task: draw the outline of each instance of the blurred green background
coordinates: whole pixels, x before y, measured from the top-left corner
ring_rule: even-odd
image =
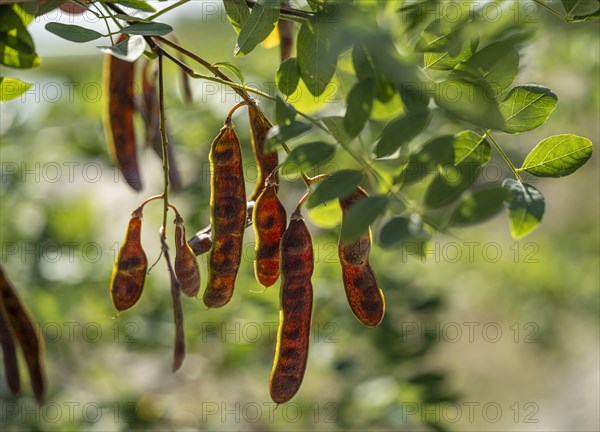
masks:
[[[253,275],[253,233],[247,230],[245,254],[232,302],[222,309],[207,310],[199,300],[184,298],[187,357],[181,370],[171,374],[173,335],[171,297],[164,261],[159,261],[147,279],[141,302],[115,319],[108,291],[111,268],[130,214],[145,197],[161,192],[161,165],[155,154],[147,148],[140,157],[145,190],[137,196],[119,177],[106,152],[101,117],[101,59],[94,42],[77,46],[43,31],[44,24],[59,17],[40,17],[31,27],[43,64],[17,76],[36,85],[21,98],[0,106],[1,218],[2,265],[36,318],[45,339],[49,390],[45,404],[37,409],[26,387],[21,399],[12,399],[1,376],[0,415],[3,430],[149,430],[272,431],[319,430],[593,431],[599,429],[599,170],[597,148],[590,162],[569,178],[540,180],[533,184],[546,195],[546,213],[540,228],[519,243],[511,239],[504,214],[478,227],[454,232],[455,238],[436,233],[425,261],[406,252],[372,249],[371,262],[387,298],[385,321],[376,329],[363,328],[347,307],[338,260],[335,207],[309,219],[315,247],[313,330],[307,374],[296,398],[276,410],[267,393],[278,318],[278,286],[262,292]],[[559,104],[548,123],[536,131],[518,136],[497,135],[513,160],[520,161],[539,140],[552,134],[575,133],[600,144],[600,42],[597,24],[566,24],[538,9],[532,16],[538,34],[522,54],[518,83],[534,82],[549,87],[559,95]],[[167,73],[168,122],[185,187],[171,198],[185,218],[188,234],[208,223],[208,147],[229,108],[238,100],[232,92],[208,82],[193,82],[194,104],[182,102],[179,72],[169,66]],[[231,56],[236,35],[216,3],[193,2],[163,18],[177,29],[180,43],[213,62],[232,61],[245,71],[246,81],[266,90],[272,85],[280,51],[262,48],[239,60]],[[147,206],[143,234],[144,247],[151,262],[158,258],[161,205]],[[254,171],[245,114],[237,113],[236,127],[244,148],[249,192]],[[289,211],[303,192],[300,181],[283,182],[280,193]],[[511,175],[496,157],[485,174],[491,182]],[[340,113],[340,94],[320,108],[329,113]],[[341,150],[326,171],[349,164]],[[200,257],[202,276],[206,277],[206,256]],[[261,102],[267,112],[273,112],[269,101]],[[331,228],[320,226],[329,218]],[[65,24],[74,18],[62,15]]]

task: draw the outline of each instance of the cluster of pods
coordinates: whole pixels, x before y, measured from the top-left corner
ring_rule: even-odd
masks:
[[[275,403],[285,403],[295,395],[301,385],[307,364],[313,299],[313,287],[311,282],[314,266],[313,248],[311,235],[301,213],[302,199],[288,220],[286,209],[279,200],[277,171],[279,166],[277,152],[267,153],[263,151],[270,124],[256,107],[248,105],[252,135],[252,145],[259,172],[257,186],[250,196],[246,197],[241,148],[230,114],[211,145],[209,156],[211,171],[210,226],[187,241],[183,221],[178,214],[175,223],[175,255],[174,273],[178,287],[186,296],[196,296],[200,288],[200,273],[195,256],[205,252],[209,252],[207,282],[203,297],[204,304],[210,308],[222,307],[231,300],[241,262],[244,230],[249,226],[249,212],[256,238],[254,269],[256,278],[264,288],[273,286],[280,277],[280,320],[274,361],[270,378],[270,395]],[[384,298],[369,263],[372,234],[368,231],[352,242],[340,241],[338,246],[343,282],[350,308],[361,323],[370,327],[377,326],[383,318],[385,306]],[[140,298],[147,270],[148,262],[140,241],[142,211],[141,207],[132,213],[126,237],[115,263],[111,285],[111,297],[117,310],[122,311],[134,305]],[[360,186],[351,195],[339,200],[343,215],[358,201],[368,195]],[[177,354],[176,346],[176,362],[179,366],[183,357]]]

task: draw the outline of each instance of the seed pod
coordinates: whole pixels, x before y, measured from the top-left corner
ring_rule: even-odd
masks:
[[[121,247],[113,268],[110,291],[113,304],[118,311],[123,311],[135,305],[141,296],[143,289],[148,263],[146,255],[142,247],[141,242],[142,212],[141,208],[137,208],[131,215],[124,242]]]
[[[279,200],[275,188],[275,184],[271,183],[264,190],[257,199],[254,207],[253,218],[253,224],[256,240],[254,270],[255,268],[255,275],[259,283],[266,287],[273,285],[279,277],[280,270],[279,266],[280,244],[282,236],[286,228],[287,215],[285,209]]]
[[[206,253],[210,250],[212,246],[211,229],[211,224],[199,231],[193,236],[188,240],[188,244],[196,256]],[[252,224],[252,218],[255,201],[247,201],[247,213],[246,228]]]
[[[298,390],[302,382],[306,367],[308,354],[313,295],[311,279],[314,267],[312,242],[310,234],[300,213],[296,211],[292,216],[288,227],[283,235],[281,242],[281,277],[280,300],[280,318],[275,357],[270,379],[270,394],[273,401],[278,404],[284,403],[290,400]]]
[[[186,239],[185,228],[183,221],[178,215],[175,221],[175,235],[176,253],[174,266],[176,276],[180,283],[182,292],[186,295],[192,297],[197,295],[200,287],[200,273],[198,264],[194,253],[188,244]]]
[[[171,291],[173,306],[175,329],[174,347],[172,367],[173,372],[177,371],[182,366],[186,353],[184,330],[184,320],[183,311],[181,303],[181,293],[182,289],[176,277],[173,273],[171,267],[169,267],[171,286]]]
[[[210,217],[212,228],[212,248],[209,254],[208,263],[208,282],[204,297],[204,304],[209,307],[220,307],[228,303],[233,294],[235,281],[242,257],[243,235],[246,224],[247,216],[244,179],[240,146],[230,118],[229,117],[212,144],[209,155],[211,170],[211,194],[210,201],[211,213]]]
[[[143,188],[138,167],[133,117],[134,109],[134,64],[107,54],[104,61],[103,77],[106,97],[103,113],[105,131],[109,152],[123,174],[126,181],[134,190],[139,191]],[[121,35],[117,42],[125,41],[125,35]]]
[[[382,321],[385,309],[385,302],[382,290],[378,286],[377,281],[369,263],[369,256],[371,245],[371,234],[370,229],[356,241],[345,243],[340,240],[338,246],[338,252],[342,269],[343,282],[348,302],[353,313],[360,322],[369,327],[375,327]],[[340,200],[340,204],[345,217],[349,207],[359,200],[367,196],[365,191],[361,188],[357,188],[350,196]]]
[[[249,104],[248,109],[251,131],[251,142],[257,166],[257,180],[255,189],[249,198],[249,200],[255,201],[262,191],[266,179],[279,165],[277,152],[264,153],[264,146],[267,133],[271,127],[270,123],[265,118],[258,110]],[[274,184],[278,183],[277,173],[273,173],[272,177]]]
[[[139,106],[139,112],[144,122],[145,142],[145,147],[151,147],[162,161],[162,137],[160,131],[160,117],[157,87],[157,81],[158,69],[155,62],[151,62],[146,60],[143,65],[141,71],[142,85],[142,97]],[[169,162],[169,186],[172,191],[176,192],[182,189],[182,181],[174,151],[173,142],[171,135],[167,128],[167,135],[169,144],[167,148],[167,154]]]
[[[16,350],[12,332],[11,331],[5,313],[3,305],[0,309],[0,343],[3,353],[5,374],[8,386],[11,392],[15,397],[20,393],[20,378],[16,354]],[[2,302],[4,304],[3,299]]]
[[[36,331],[35,326],[26,308],[21,302],[17,295],[15,290],[6,277],[0,266],[0,308],[5,314],[7,327],[10,327],[23,352],[28,368],[32,390],[37,401],[41,404],[45,390],[45,379],[43,355],[44,350],[43,341]],[[10,386],[11,378],[7,378]],[[13,363],[10,367],[17,366]]]

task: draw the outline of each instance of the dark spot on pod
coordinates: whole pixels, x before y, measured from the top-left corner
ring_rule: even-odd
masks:
[[[260,220],[260,224],[261,228],[269,229],[270,228],[274,225],[275,221],[275,218],[271,215],[267,215],[265,218]]]

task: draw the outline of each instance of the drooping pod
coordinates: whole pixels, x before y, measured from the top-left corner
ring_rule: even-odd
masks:
[[[146,60],[141,69],[141,81],[142,95],[138,110],[144,122],[145,139],[145,147],[151,147],[162,161],[162,139],[160,131],[160,116],[157,83],[158,69],[155,62]],[[167,154],[169,162],[169,186],[171,190],[175,192],[181,190],[182,186],[182,181],[174,149],[172,136],[167,128],[167,135],[169,144],[167,148]]]
[[[4,306],[0,307],[0,344],[3,354],[5,375],[9,389],[14,396],[18,395],[20,391],[20,378],[16,354],[16,349],[13,335],[9,324],[8,323],[8,319],[5,315]],[[2,300],[2,306],[4,304],[4,300]]]
[[[265,181],[270,174],[274,184],[278,184],[277,172],[273,173],[279,164],[277,151],[269,153],[264,153],[264,147],[267,134],[271,126],[264,116],[252,105],[248,105],[249,120],[251,129],[251,142],[257,166],[257,179],[255,188],[248,200],[252,201],[257,199],[258,195],[262,192]],[[274,189],[277,190],[277,185]]]
[[[147,271],[148,261],[141,244],[142,213],[142,209],[138,208],[131,215],[127,230],[125,239],[120,249],[113,268],[110,290],[112,302],[118,311],[123,311],[135,305],[141,296]]]
[[[307,364],[311,321],[313,294],[313,289],[311,281],[314,265],[313,248],[310,234],[300,213],[296,211],[292,216],[289,225],[283,235],[281,242],[281,276],[280,299],[280,319],[277,338],[277,344],[273,367],[270,378],[270,394],[273,401],[279,404],[289,401],[296,393],[301,385]]]
[[[282,236],[286,228],[287,217],[286,210],[278,198],[274,183],[270,181],[270,177],[265,188],[256,201],[253,213],[253,225],[256,239],[254,268],[256,278],[264,287],[268,287],[274,284],[278,278],[280,273],[280,244]]]
[[[379,287],[374,273],[369,264],[369,257],[371,246],[371,234],[370,229],[355,241],[344,243],[339,237],[338,252],[341,265],[343,282],[348,302],[353,313],[362,324],[369,327],[375,327],[382,321],[385,309],[385,302],[383,292]],[[344,217],[352,205],[368,195],[362,188],[357,188],[352,194],[345,198],[340,200],[340,204]]]
[[[29,372],[32,389],[35,397],[39,404],[42,402],[46,386],[45,382],[44,363],[43,355],[44,351],[43,339],[39,336],[32,319],[24,304],[20,300],[14,288],[8,280],[0,266],[0,309],[4,315],[7,331],[11,332],[22,349]],[[16,364],[15,358],[10,359],[5,358],[5,365],[7,372],[7,378],[11,391],[18,382],[18,374],[15,378],[15,372],[11,372],[12,378],[8,376],[8,368],[14,368]],[[3,342],[3,350],[5,346]]]
[[[211,171],[210,219],[212,227],[211,233],[212,241],[212,248],[209,253],[208,264],[208,283],[203,297],[205,305],[209,307],[220,307],[229,302],[233,294],[236,276],[241,262],[243,242],[243,234],[246,226],[247,216],[244,180],[240,144],[229,117],[211,145],[209,156]]]
[[[105,133],[110,154],[116,162],[126,181],[134,190],[139,191],[143,188],[138,166],[134,125],[134,63],[127,62],[107,53],[104,62],[103,76],[105,97],[103,111],[103,117]],[[116,42],[122,42],[127,37],[123,34]]]
[[[176,253],[174,265],[175,274],[181,285],[181,291],[186,295],[192,297],[197,295],[200,287],[200,270],[194,253],[187,242],[184,223],[183,219],[178,214],[175,220],[175,251]]]

